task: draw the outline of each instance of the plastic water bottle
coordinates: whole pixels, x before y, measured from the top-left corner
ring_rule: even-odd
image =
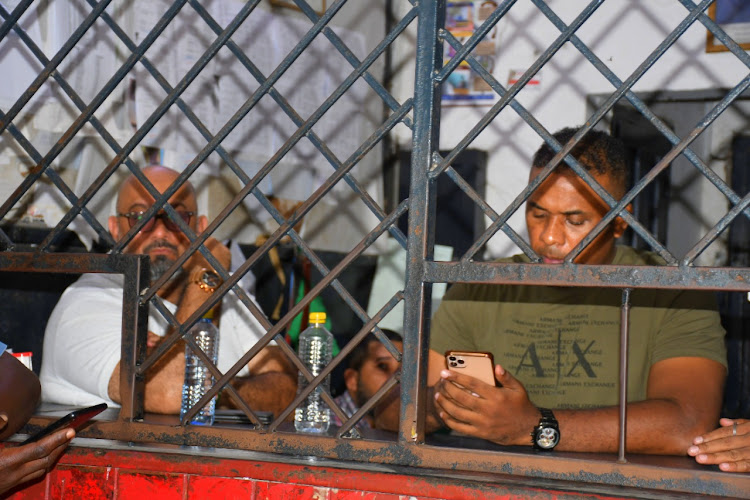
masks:
[[[317,376],[329,363],[332,357],[333,336],[324,326],[326,319],[326,313],[310,313],[309,320],[309,326],[300,334],[298,352],[301,360],[313,376]],[[300,432],[317,433],[326,433],[330,424],[330,410],[322,399],[322,391],[330,393],[330,375],[324,381],[314,389],[295,411],[295,429]],[[300,372],[298,380],[298,391],[300,392],[307,387],[308,383],[307,379]]]
[[[185,359],[185,374],[182,395],[181,411],[180,418],[184,417],[188,410],[195,405],[214,384],[214,378],[206,366],[194,352],[186,344]],[[218,348],[219,336],[218,331],[209,318],[203,318],[192,327],[189,334],[208,357],[216,364],[218,356]],[[195,425],[212,425],[214,421],[216,396],[193,417],[189,424]]]

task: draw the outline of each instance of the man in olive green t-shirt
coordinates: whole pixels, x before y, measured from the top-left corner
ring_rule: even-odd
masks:
[[[428,432],[444,425],[460,433],[507,445],[532,445],[532,435],[537,434],[537,448],[614,453],[618,446],[619,413],[617,405],[620,294],[619,290],[554,287],[456,284],[448,291],[432,323],[427,381],[434,393],[426,422]],[[711,295],[695,292],[637,290],[632,293],[630,360],[626,447],[632,453],[685,454],[693,438],[717,426],[726,374],[726,356],[723,343],[723,334]],[[530,194],[525,207],[530,246],[545,264],[560,264],[609,211],[606,203],[563,162]],[[615,199],[621,199],[625,192],[627,169],[623,144],[603,132],[589,131],[570,152]],[[656,265],[653,254],[614,245],[628,225],[619,216],[574,258],[577,264]],[[490,351],[495,355],[497,387],[445,369],[444,352],[448,349]],[[529,179],[534,180],[555,154],[545,143],[535,155]],[[375,423],[381,427],[395,429],[395,413],[391,407]],[[566,144],[578,130],[566,128],[554,135],[558,142]]]

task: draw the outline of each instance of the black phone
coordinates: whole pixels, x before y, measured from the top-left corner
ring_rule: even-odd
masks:
[[[103,411],[108,407],[106,403],[102,403],[90,407],[75,410],[45,427],[25,440],[21,445],[28,444],[37,441],[54,432],[62,428],[69,428],[78,429],[89,420]]]

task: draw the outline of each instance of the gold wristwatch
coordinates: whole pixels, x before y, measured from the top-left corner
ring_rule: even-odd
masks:
[[[197,284],[205,293],[213,293],[223,282],[220,276],[212,270],[204,268],[193,273],[191,282]]]

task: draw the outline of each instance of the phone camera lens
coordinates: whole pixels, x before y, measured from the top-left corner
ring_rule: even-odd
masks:
[[[458,364],[462,365],[466,362],[462,359],[459,359],[458,362]]]
[[[447,358],[451,361],[455,361],[456,359],[456,357],[454,356],[449,356],[449,358]]]
[[[458,364],[454,361],[451,361],[450,364],[451,367],[456,367],[457,365]]]

